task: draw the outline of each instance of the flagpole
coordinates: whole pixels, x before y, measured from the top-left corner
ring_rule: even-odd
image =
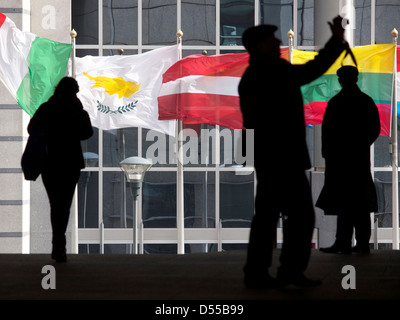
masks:
[[[74,213],[72,217],[73,218],[71,222],[71,252],[74,253],[79,253],[78,240],[78,197],[77,186],[75,187],[73,205],[74,209]],[[76,79],[75,64],[75,49],[77,33],[73,28],[70,33],[72,45],[71,55],[71,59],[72,77]]]
[[[72,77],[75,78],[76,78],[75,58],[76,54],[76,41],[77,33],[73,28],[70,33],[72,43],[71,60]]]
[[[287,35],[289,39],[289,61],[292,65],[293,61],[293,43],[294,33],[292,29],[290,29],[287,34]]]
[[[182,126],[183,128],[182,120],[178,119],[177,122],[177,254],[185,254],[184,239],[184,183],[183,160],[183,141]],[[182,58],[182,41],[183,33],[180,29],[176,34],[179,47],[179,60],[183,59]]]
[[[393,78],[393,96],[392,123],[392,187],[392,249],[399,250],[399,216],[398,193],[398,147],[397,124],[397,60],[396,62],[397,54],[397,48],[395,48],[395,56]],[[393,42],[397,44],[398,31],[394,28],[391,33],[393,38]]]

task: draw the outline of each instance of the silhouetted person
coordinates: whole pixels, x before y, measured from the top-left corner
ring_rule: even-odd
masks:
[[[67,258],[66,255],[66,239],[65,234],[68,223],[71,205],[75,188],[79,178],[81,169],[85,167],[80,141],[87,139],[92,136],[93,132],[88,113],[82,109],[83,107],[76,95],[80,89],[75,79],[68,77],[64,77],[59,83],[56,88],[53,96],[45,103],[41,105],[32,118],[28,126],[28,132],[30,133],[37,129],[45,130],[47,138],[47,157],[45,166],[42,172],[42,179],[49,198],[51,213],[51,222],[53,235],[52,240],[52,258],[59,262],[65,262]]]
[[[254,129],[255,143],[255,169],[257,177],[257,190],[255,204],[255,215],[252,222],[246,262],[244,269],[245,285],[252,288],[282,286],[293,284],[299,286],[312,286],[319,285],[320,281],[310,280],[304,276],[311,252],[311,245],[315,216],[309,183],[304,170],[311,168],[305,135],[305,125],[302,96],[300,86],[310,82],[320,76],[330,67],[345,48],[346,43],[343,39],[344,30],[341,24],[342,18],[338,15],[330,25],[333,35],[315,59],[303,65],[293,65],[280,57],[280,47],[281,41],[274,36],[277,26],[262,25],[249,28],[243,34],[243,43],[250,55],[249,66],[242,77],[239,87],[240,103],[246,129]],[[271,265],[277,225],[280,213],[285,217],[283,228],[284,239],[280,257],[280,265],[276,280],[271,277],[268,270]]]
[[[352,243],[353,228],[355,228],[356,245],[353,251],[364,253],[369,253],[369,241],[371,233],[370,213],[377,210],[377,197],[371,173],[370,162],[370,146],[380,134],[380,123],[378,110],[372,98],[361,91],[357,85],[358,71],[356,67],[350,66],[344,66],[337,71],[338,79],[342,87],[341,91],[328,102],[322,125],[322,155],[325,159],[326,165],[324,186],[318,199],[316,206],[324,210],[326,215],[337,215],[337,223],[336,240],[333,246],[319,250],[330,253],[352,253]]]

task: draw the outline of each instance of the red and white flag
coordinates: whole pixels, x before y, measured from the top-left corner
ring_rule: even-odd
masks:
[[[233,129],[243,129],[243,119],[240,107],[240,103],[238,91],[238,87],[240,80],[248,65],[249,57],[248,53],[240,53],[236,54],[227,54],[211,56],[199,55],[192,55],[180,60],[168,69],[163,76],[163,81],[158,98],[159,120],[167,120],[178,119],[187,124],[205,123],[211,125],[218,125]]]

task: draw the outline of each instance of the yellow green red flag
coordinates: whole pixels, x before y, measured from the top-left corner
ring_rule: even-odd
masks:
[[[393,72],[396,46],[394,42],[390,44],[384,44],[370,45],[358,47],[352,49],[354,55],[357,61],[359,73],[358,84],[361,90],[370,96],[375,102],[379,110],[381,125],[381,135],[386,136],[390,135],[392,93],[393,85]],[[345,51],[342,54],[324,75],[301,88],[303,96],[305,121],[307,125],[321,124],[328,101],[342,89],[337,79],[336,71],[343,65],[354,65],[349,55],[345,56]],[[312,59],[319,53],[293,49],[293,64],[303,64]],[[343,112],[343,119],[346,120],[345,109]]]

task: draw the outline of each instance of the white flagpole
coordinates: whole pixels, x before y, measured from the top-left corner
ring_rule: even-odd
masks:
[[[176,137],[177,141],[177,219],[177,254],[185,254],[184,235],[184,181],[183,158],[183,146],[182,121],[177,119],[177,133]],[[183,33],[180,29],[176,34],[179,47],[179,60],[183,59],[182,58],[182,41]]]
[[[78,242],[78,200],[77,196],[78,194],[77,189],[77,185],[74,192],[74,199],[72,204],[73,208],[74,208],[72,217],[72,221],[70,221],[71,227],[71,252],[74,253],[79,253]],[[77,33],[73,28],[70,33],[71,40],[72,44],[71,57],[71,66],[72,76],[75,80],[76,76],[75,64],[76,46],[76,41]]]
[[[290,29],[287,34],[287,35],[289,39],[289,61],[292,65],[293,61],[293,43],[294,33],[292,29]]]
[[[399,216],[398,193],[398,148],[397,125],[397,65],[396,56],[397,47],[395,50],[395,58],[393,76],[393,99],[392,106],[393,104],[392,117],[392,182],[392,249],[399,250]],[[397,44],[398,31],[394,28],[391,33],[393,38],[393,42]]]
[[[72,77],[75,78],[76,78],[75,58],[76,54],[76,41],[77,33],[73,28],[70,33],[72,43],[71,60]]]

